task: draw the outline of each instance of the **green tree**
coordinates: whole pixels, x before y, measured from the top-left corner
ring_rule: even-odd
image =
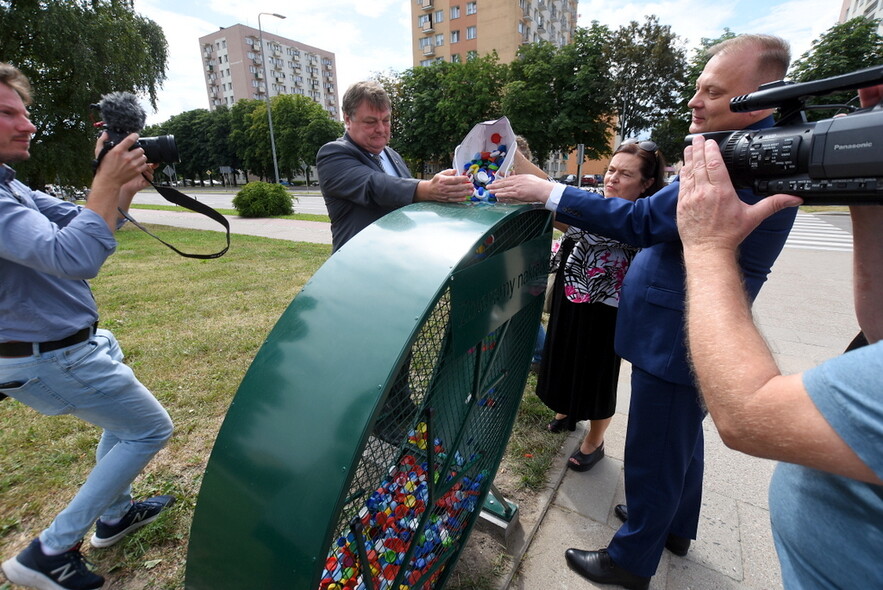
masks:
[[[176,166],[178,176],[198,180],[203,184],[208,170],[216,169],[217,165],[212,156],[211,113],[205,109],[194,109],[172,117],[161,126],[166,134],[174,135],[178,149],[180,161]]]
[[[812,47],[794,62],[791,72],[791,79],[796,82],[806,82],[844,74],[883,63],[883,37],[877,32],[878,20],[861,16],[833,26],[812,43]],[[816,98],[809,102],[816,104],[844,104],[852,100],[857,107],[856,91],[849,91]],[[815,118],[830,117],[833,113],[822,111],[811,113]]]
[[[303,163],[305,166],[305,175],[308,186],[311,180],[311,168],[316,166],[316,155],[319,149],[325,144],[343,135],[344,129],[343,123],[333,119],[324,112],[322,117],[317,116],[312,119],[302,131],[302,138],[304,149],[304,156]]]
[[[500,96],[505,80],[506,67],[499,64],[497,56],[493,54],[458,63],[436,62],[429,66],[416,67],[397,74],[387,74],[374,77],[387,90],[392,102],[393,121],[391,145],[419,171],[424,170],[425,162],[440,162],[447,166],[452,161],[454,149],[476,123],[501,117]]]
[[[51,1],[17,0],[13,2],[0,2],[0,57],[23,71],[29,78],[34,88],[34,103],[30,109],[33,122],[37,128],[31,159],[16,166],[20,178],[37,187],[50,182],[85,185],[89,182],[95,134],[90,119],[99,117],[89,106],[99,101],[102,95],[115,91],[127,91],[146,96],[155,108],[157,94],[165,75],[168,53],[167,44],[161,29],[156,23],[135,13],[131,2],[116,0],[55,0]]]
[[[635,136],[642,131],[651,129],[680,111],[680,98],[686,78],[686,56],[679,37],[672,32],[670,26],[659,24],[657,16],[647,16],[643,25],[633,21],[627,26],[621,27],[612,34],[608,50],[618,124],[618,133],[623,139]]]
[[[442,79],[443,95],[437,106],[435,121],[427,120],[425,124],[437,126],[442,136],[437,143],[437,156],[447,162],[452,162],[455,148],[474,126],[481,122],[498,118],[503,115],[501,103],[502,91],[506,81],[507,66],[499,64],[497,54],[494,52],[489,55],[473,58],[461,63],[450,64]]]
[[[254,113],[263,103],[259,100],[253,99],[243,99],[236,102],[230,109],[230,128],[229,141],[233,151],[241,164],[243,171],[252,169],[251,164],[256,162],[257,157],[254,144],[249,140],[249,131]],[[262,109],[262,115],[266,120],[266,111]]]
[[[405,159],[417,164],[416,169],[421,172],[425,162],[441,158],[442,150],[439,144],[457,141],[444,134],[437,108],[444,95],[443,79],[449,67],[456,65],[443,62],[436,62],[429,66],[411,68],[401,73],[394,87],[384,85],[392,101],[393,126],[391,144]],[[383,84],[388,84],[388,80],[379,80]]]
[[[308,183],[310,167],[314,165],[316,153],[322,145],[339,137],[343,132],[342,124],[331,119],[327,111],[319,104],[304,95],[283,95],[272,98],[274,128],[281,175],[284,172],[290,181],[293,173],[306,175]]]
[[[213,169],[220,175],[221,166],[226,166],[234,170],[241,168],[241,162],[233,148],[233,144],[230,138],[232,133],[231,124],[231,113],[227,106],[223,105],[210,112],[209,142],[211,154],[211,159],[214,163]],[[229,180],[235,187],[237,183],[235,173]],[[228,179],[222,175],[220,176],[225,185]]]
[[[590,27],[576,29],[571,44],[558,48],[547,42],[535,43],[522,47],[516,60],[511,64],[509,81],[505,88],[503,100],[504,111],[512,122],[514,130],[526,138],[537,161],[543,163],[554,150],[569,152],[579,144],[584,144],[587,158],[597,158],[609,153],[609,133],[612,117],[612,84],[604,48],[609,42],[610,30],[594,21]]]

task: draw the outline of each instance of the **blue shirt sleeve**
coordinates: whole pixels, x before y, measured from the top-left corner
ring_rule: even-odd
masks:
[[[883,478],[883,404],[883,340],[873,344],[854,350],[828,361],[805,372],[803,376],[803,383],[813,402],[834,430],[878,477]]]
[[[116,247],[116,242],[105,221],[95,212],[29,189],[16,181],[11,190],[0,190],[0,258],[54,276],[70,279],[87,279],[96,276],[103,263]]]
[[[584,191],[574,187],[566,187],[557,203],[556,211],[556,221],[575,226],[588,232],[602,235],[639,248],[645,248],[661,242],[675,242],[680,240],[676,224],[676,213],[679,184],[674,182],[651,196],[638,199],[634,202],[617,198],[606,198],[600,194]]]

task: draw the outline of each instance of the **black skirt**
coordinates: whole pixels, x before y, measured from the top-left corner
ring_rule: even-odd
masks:
[[[568,428],[573,429],[578,421],[610,418],[615,412],[617,386],[621,360],[614,350],[614,336],[617,308],[600,303],[571,303],[564,294],[563,273],[558,272],[553,289],[550,316],[537,385],[537,395],[551,410],[568,416]]]

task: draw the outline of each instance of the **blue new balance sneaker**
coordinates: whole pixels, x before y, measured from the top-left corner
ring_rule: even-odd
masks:
[[[175,501],[175,497],[170,495],[163,495],[153,497],[143,501],[134,503],[122,519],[116,525],[108,525],[99,520],[96,524],[96,531],[89,541],[93,547],[100,548],[112,546],[128,534],[148,524],[157,518],[162,511],[172,505]]]
[[[40,590],[96,590],[103,586],[104,578],[90,570],[89,563],[79,551],[81,543],[62,554],[50,556],[43,554],[39,538],[36,538],[28,547],[15,557],[3,562],[2,569],[9,581],[15,584]]]

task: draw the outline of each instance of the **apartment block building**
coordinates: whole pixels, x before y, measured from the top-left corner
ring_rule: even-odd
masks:
[[[461,62],[474,56],[485,56],[496,50],[501,62],[508,63],[514,59],[520,45],[540,41],[547,41],[559,46],[569,43],[577,21],[577,0],[412,0],[413,65],[429,65],[435,61]]]
[[[855,17],[864,16],[873,19],[877,19],[878,23],[877,32],[883,35],[883,7],[880,0],[843,0],[839,22],[842,23]]]
[[[204,66],[205,83],[211,110],[221,105],[231,106],[239,99],[263,99],[283,94],[298,94],[307,96],[324,107],[334,119],[340,120],[335,54],[330,52],[264,31],[262,48],[260,30],[241,24],[236,24],[199,38],[200,49]],[[264,59],[266,59],[266,77],[265,81]]]

